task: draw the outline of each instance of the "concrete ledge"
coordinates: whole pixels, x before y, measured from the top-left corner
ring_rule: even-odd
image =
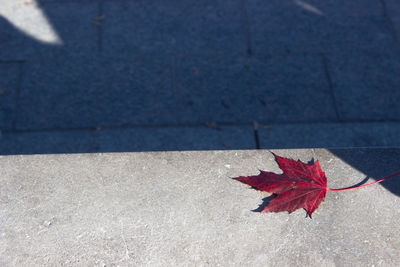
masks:
[[[175,152],[10,156],[0,156],[0,266],[48,266],[52,265],[115,266],[149,265],[154,266],[176,265],[271,266],[399,266],[400,237],[400,206],[399,195],[400,179],[395,178],[383,184],[347,192],[328,192],[326,199],[311,219],[305,218],[305,212],[300,210],[292,214],[282,213],[263,214],[250,211],[257,208],[265,195],[229,178],[257,174],[259,169],[281,172],[268,150],[245,150],[241,151]],[[368,177],[369,182],[400,171],[400,149],[335,150],[311,149],[307,150],[273,150],[278,154],[307,162],[313,158],[319,160],[328,178],[328,186],[333,189],[356,184]]]

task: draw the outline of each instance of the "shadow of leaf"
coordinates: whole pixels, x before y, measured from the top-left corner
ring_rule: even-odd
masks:
[[[271,196],[266,197],[262,199],[263,202],[259,206],[257,209],[252,210],[252,212],[262,212],[272,199],[273,199],[277,196],[276,194],[272,194]]]
[[[369,176],[366,176],[362,181],[354,185],[343,188],[337,189],[335,190],[340,190],[345,189],[357,187],[362,185],[366,183],[370,178]]]

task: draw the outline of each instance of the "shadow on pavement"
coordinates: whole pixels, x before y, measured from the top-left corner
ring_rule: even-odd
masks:
[[[345,162],[369,177],[373,177],[376,181],[394,174],[400,172],[400,149],[377,149],[371,148],[369,149],[365,148],[363,149],[356,149],[352,150],[340,149],[329,149],[333,154]],[[372,186],[382,186],[394,194],[400,196],[400,177],[396,177]],[[356,185],[348,185],[351,187],[359,185],[359,184]]]
[[[262,212],[272,199],[273,200],[276,196],[277,195],[273,194],[270,196],[266,197],[262,199],[263,202],[261,203],[257,209],[251,210],[254,212]]]

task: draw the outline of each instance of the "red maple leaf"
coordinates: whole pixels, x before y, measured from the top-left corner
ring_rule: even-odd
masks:
[[[283,170],[283,174],[278,174],[270,172],[262,171],[257,176],[239,177],[234,179],[249,185],[258,190],[270,192],[275,196],[261,212],[276,212],[287,211],[290,213],[300,208],[304,208],[310,218],[312,214],[319,206],[324,199],[327,191],[327,179],[318,161],[311,165],[306,164],[300,161],[296,161],[278,156],[272,153],[280,168]]]

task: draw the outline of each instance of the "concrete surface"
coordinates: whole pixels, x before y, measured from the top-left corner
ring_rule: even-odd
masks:
[[[5,155],[25,154],[64,153],[132,152],[147,151],[215,150],[225,150],[248,149],[308,148],[321,147],[334,148],[396,147],[400,147],[400,125],[396,123],[344,123],[290,124],[283,125],[277,124],[260,124],[256,132],[253,125],[232,126],[209,123],[204,125],[180,127],[166,126],[162,127],[104,128],[100,127],[83,129],[40,131],[3,132],[0,138],[0,154]]]
[[[19,75],[19,66],[18,62],[6,62],[4,63],[0,63],[0,116],[0,129],[6,128],[12,128],[15,118],[16,110],[16,94],[17,78]]]
[[[259,131],[260,148],[278,148],[362,146],[390,147],[399,146],[400,126],[400,107],[397,103],[400,90],[399,1],[395,0],[269,0],[198,1],[192,0],[163,1],[101,0],[0,0],[0,154],[80,152],[95,152],[99,151],[120,152],[164,150],[224,149],[215,145],[215,140],[227,132],[203,132],[205,125],[217,124],[221,127],[252,128],[253,121],[272,127],[274,131]],[[257,132],[249,135],[241,135],[230,149],[254,149]],[[88,133],[106,128],[114,139],[104,138],[100,145]],[[290,134],[282,132],[289,127],[308,136],[285,139]],[[171,136],[180,131],[179,138],[163,138],[156,132],[162,132],[161,136]],[[316,131],[316,125],[326,125]],[[47,40],[59,39],[59,43]]]
[[[345,51],[350,52],[362,51],[367,52],[385,53],[395,45],[395,40],[384,13],[383,1],[369,0],[357,0],[353,1],[337,0],[320,1],[316,0],[274,0],[266,2],[261,0],[247,0],[247,6],[249,17],[250,32],[252,39],[252,46],[256,53],[274,53],[278,52],[285,53],[330,53],[337,54]]]
[[[326,199],[313,215],[313,219],[307,218],[303,209],[290,214],[284,213],[263,214],[250,211],[256,209],[266,195],[250,189],[245,185],[231,179],[233,177],[258,174],[258,169],[281,172],[267,150],[249,151],[172,152],[146,153],[8,156],[0,156],[0,266],[52,266],[56,265],[127,266],[205,265],[219,266],[399,266],[400,237],[400,209],[399,194],[394,194],[399,187],[399,177],[381,184],[346,192],[328,192]],[[400,149],[376,150],[337,150],[332,152],[322,149],[310,150],[273,150],[278,154],[307,162],[313,158],[318,159],[328,178],[328,188],[348,187],[362,181],[369,182],[399,172]],[[374,169],[378,175],[365,179],[368,174],[358,171],[334,154],[346,155],[347,162],[358,162]],[[383,161],[375,160],[369,154],[392,159],[391,165],[382,165]]]
[[[397,101],[400,97],[400,81],[398,77],[391,74],[396,73],[400,73],[400,61],[391,59],[390,56],[381,55],[372,53],[368,55],[353,52],[352,55],[338,57],[333,55],[328,57],[335,97],[339,113],[339,118],[345,121],[370,120],[385,120],[390,121],[400,119],[400,111],[397,107]],[[361,74],[354,76],[354,72]]]
[[[104,35],[103,42],[103,51],[106,56],[129,58],[133,55],[150,53],[159,56],[167,54],[183,55],[200,55],[204,56],[217,55],[222,53],[234,56],[243,55],[243,51],[246,51],[246,36],[241,15],[241,1],[231,1],[227,3],[221,0],[187,1],[180,1],[166,2],[162,0],[153,0],[151,1],[104,1],[102,10],[106,16],[102,30]],[[117,55],[114,51],[120,51]]]
[[[149,127],[93,128],[61,130],[23,131],[17,132],[3,132],[0,136],[0,154],[5,155],[25,154],[64,153],[132,152],[147,151],[215,150],[255,149],[300,148],[311,148],[318,147],[335,148],[356,147],[360,148],[371,147],[400,147],[400,125],[396,123],[344,123],[290,124],[259,124],[256,132],[253,125],[230,126],[211,123],[207,124],[181,127],[177,126]]]
[[[39,154],[45,151],[48,153],[72,153],[115,152],[136,151],[185,150],[191,149],[200,150],[256,149],[256,144],[254,136],[253,128],[249,126],[238,127],[238,126],[223,127],[216,129],[210,128],[212,125],[208,127],[203,126],[197,127],[173,127],[159,128],[113,129],[93,129],[69,131],[49,132],[45,131],[41,132],[28,132],[16,134],[3,134],[1,138],[0,147],[0,154],[6,155],[19,154]]]
[[[14,1],[4,0],[0,0],[2,8],[0,15],[0,31],[1,41],[0,60],[17,60],[28,61],[43,58],[49,59],[62,56],[76,55],[80,56],[94,54],[98,54],[98,37],[99,33],[98,26],[92,22],[98,17],[98,3],[89,1],[65,1],[61,3],[47,3],[40,1],[30,1],[20,0]],[[35,39],[40,36],[50,36],[46,38],[49,38],[54,35],[60,39],[60,43],[48,43]],[[16,28],[15,21],[23,25],[33,33],[29,36],[22,28]],[[39,14],[33,13],[36,8],[42,12],[42,17],[38,18]],[[43,32],[46,27],[53,29],[54,33]]]
[[[400,4],[398,1],[394,0],[385,0],[387,1],[383,1],[385,7],[386,13],[387,18],[389,19],[389,23],[390,27],[398,41],[400,36],[400,17],[399,13],[400,9]]]
[[[175,70],[170,68],[173,58],[165,59],[155,59],[150,55],[143,55],[131,61],[112,59],[77,58],[73,60],[36,61],[25,65],[25,76],[19,96],[20,106],[16,128],[20,130],[80,128],[101,126],[114,127],[126,125],[182,125],[199,124],[212,121],[235,124],[250,123],[254,120],[271,122],[318,121],[328,122],[337,120],[330,90],[326,81],[321,56],[275,56],[257,60],[243,57],[234,59],[216,58],[205,60],[201,58],[175,58]],[[75,71],[78,63],[80,71]],[[286,79],[288,74],[294,79]]]
[[[399,137],[399,129],[397,125],[392,123],[352,123],[348,124],[332,123],[325,123],[321,124],[310,124],[304,125],[300,124],[274,125],[261,125],[258,130],[259,142],[260,148],[267,149],[276,148],[304,148],[319,147],[334,148],[357,147],[396,147],[400,146]]]

